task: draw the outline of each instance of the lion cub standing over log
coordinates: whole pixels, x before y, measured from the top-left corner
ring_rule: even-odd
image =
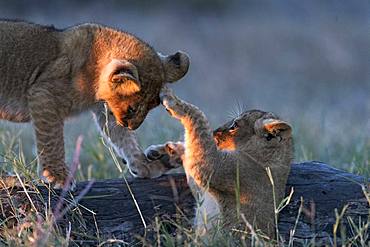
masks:
[[[102,113],[106,102],[114,117],[110,116],[108,125],[111,129],[112,142],[116,144],[118,151],[127,160],[131,172],[135,175],[143,177],[152,176],[144,165],[147,161],[139,147],[131,130],[136,129],[142,122],[150,109],[160,104],[159,93],[165,82],[173,82],[183,77],[188,70],[189,60],[185,54],[180,52],[170,56],[160,56],[147,44],[130,34],[110,28],[94,24],[85,24],[62,30],[24,22],[0,21],[0,118],[17,122],[32,122],[35,130],[39,162],[42,168],[42,173],[48,180],[56,185],[64,185],[68,172],[64,159],[63,124],[66,118],[88,109],[94,110],[100,128],[104,125],[106,119]],[[129,128],[121,128],[116,125],[124,126]]]
[[[195,223],[201,230],[216,224],[217,214],[221,216],[224,224],[228,227],[239,227],[244,221],[239,217],[242,213],[250,224],[270,235],[274,235],[274,207],[272,186],[266,170],[268,166],[271,170],[274,181],[277,205],[283,197],[293,155],[291,128],[289,124],[281,120],[272,113],[255,110],[245,112],[216,130],[213,133],[205,116],[198,108],[177,98],[169,89],[164,89],[162,103],[170,114],[181,121],[185,130],[184,148],[182,143],[174,143],[170,142],[164,145],[151,146],[145,151],[150,159],[162,160],[166,167],[177,167],[180,162],[178,158],[182,159],[184,168],[192,191],[199,194],[202,202],[197,211]],[[207,218],[210,222],[203,222]],[[203,217],[205,212],[208,217]]]

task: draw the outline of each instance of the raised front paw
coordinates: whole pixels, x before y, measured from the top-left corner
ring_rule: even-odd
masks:
[[[172,90],[165,86],[162,90],[160,96],[162,105],[163,105],[170,114],[172,116],[176,118],[181,118],[184,114],[183,102],[175,96]]]
[[[161,91],[160,95],[161,103],[167,108],[171,108],[178,100],[174,94],[172,89],[171,89],[166,86],[164,86]]]

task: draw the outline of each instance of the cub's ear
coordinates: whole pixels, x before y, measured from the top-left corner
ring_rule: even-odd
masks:
[[[290,135],[292,131],[292,127],[286,122],[281,120],[275,119],[264,119],[262,122],[262,126],[266,132],[267,132],[275,136],[278,135],[282,136],[286,136]]]
[[[166,56],[159,53],[158,54],[162,61],[164,67],[165,73],[165,81],[171,83],[176,81],[182,78],[187,72],[189,68],[189,57],[186,53],[179,51],[175,53],[176,54]]]
[[[141,87],[141,84],[139,80],[138,71],[135,65],[125,60],[120,60],[114,59],[106,66],[106,74],[108,74],[108,78],[109,82],[120,88],[123,95],[130,95],[140,91]]]

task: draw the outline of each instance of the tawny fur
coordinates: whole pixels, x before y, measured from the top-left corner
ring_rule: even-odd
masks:
[[[169,90],[165,89],[163,93],[163,104],[173,117],[179,119],[185,128],[185,143],[167,143],[163,145],[152,146],[146,153],[155,151],[163,156],[171,149],[171,154],[178,154],[182,159],[184,168],[191,188],[204,201],[198,210],[195,223],[200,230],[211,227],[218,221],[218,213],[226,227],[237,228],[244,225],[237,212],[238,205],[240,205],[240,214],[243,214],[250,224],[270,235],[274,236],[274,210],[272,186],[267,174],[266,167],[271,169],[274,181],[277,205],[282,200],[293,154],[293,148],[291,132],[291,127],[272,113],[265,112],[257,110],[247,111],[221,127],[212,132],[205,115],[196,107],[179,99]],[[236,200],[237,196],[236,188],[237,174],[240,182],[239,201]],[[209,222],[204,222],[202,213],[206,212]]]
[[[91,109],[95,114],[101,128],[105,102],[114,116],[109,119],[109,126],[111,127],[112,141],[123,155],[124,153],[130,169],[135,175],[145,177],[150,175],[145,167],[147,161],[136,140],[132,131],[116,125],[122,125],[134,130],[141,124],[150,109],[158,105],[160,90],[164,83],[178,80],[186,73],[189,65],[188,57],[180,52],[170,56],[159,56],[149,45],[132,35],[121,31],[95,24],[85,24],[62,30],[24,22],[0,21],[0,118],[17,122],[32,122],[35,130],[39,162],[42,168],[42,173],[48,181],[62,186],[68,174],[68,170],[64,160],[63,124],[65,119],[86,110]]]

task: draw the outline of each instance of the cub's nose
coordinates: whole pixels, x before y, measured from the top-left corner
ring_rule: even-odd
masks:
[[[128,126],[128,120],[127,122],[126,118],[121,118],[121,122],[122,126],[127,128]]]
[[[216,129],[213,133],[213,137],[216,144],[217,146],[220,142],[220,138],[221,140],[222,138],[223,131],[219,129]]]
[[[154,150],[149,150],[147,154],[147,158],[151,160],[155,160],[160,158],[161,156],[161,155],[158,151]]]

